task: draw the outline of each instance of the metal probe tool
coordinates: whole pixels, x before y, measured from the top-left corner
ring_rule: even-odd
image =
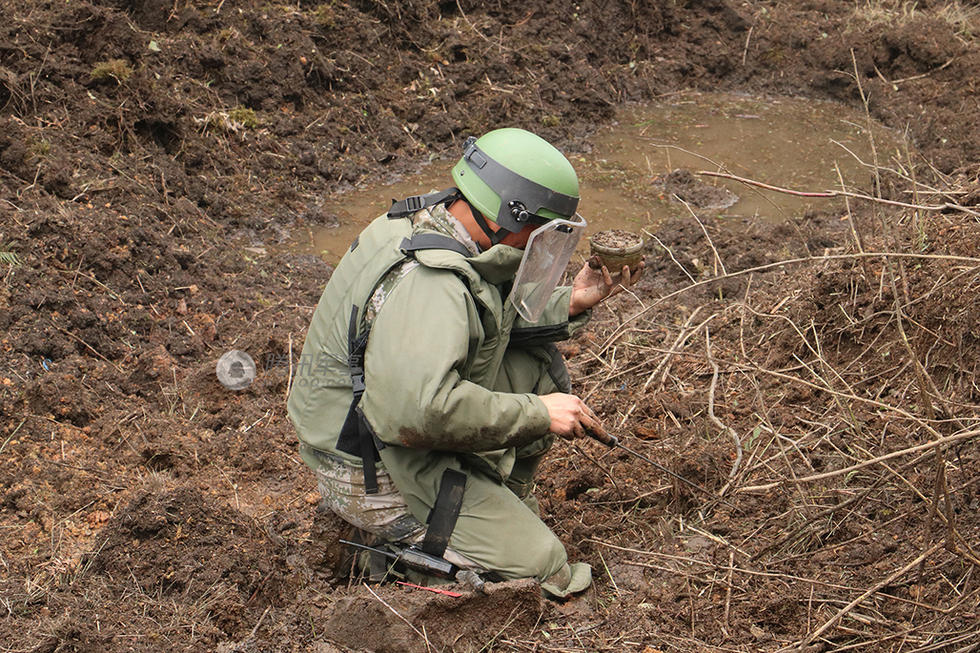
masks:
[[[622,444],[617,437],[603,430],[599,431],[583,426],[588,436],[611,448],[618,448],[627,452],[635,457],[648,463],[664,473],[698,491],[722,502],[730,507],[735,508],[733,504],[703,487],[692,482],[646,456]]]

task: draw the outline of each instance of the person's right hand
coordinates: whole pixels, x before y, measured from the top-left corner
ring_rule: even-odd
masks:
[[[602,425],[593,411],[577,396],[561,393],[554,393],[538,396],[547,408],[551,421],[550,431],[566,439],[572,439],[586,436],[586,428],[596,431],[602,431]]]

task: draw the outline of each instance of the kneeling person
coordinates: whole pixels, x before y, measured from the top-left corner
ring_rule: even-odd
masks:
[[[595,415],[571,390],[565,365],[554,343],[567,338],[586,323],[591,307],[636,281],[640,272],[618,271],[619,285],[605,268],[582,267],[570,287],[557,287],[586,223],[577,213],[578,177],[561,152],[534,134],[517,129],[501,129],[467,141],[462,157],[452,170],[454,188],[397,202],[360,234],[333,273],[315,310],[303,350],[303,361],[292,384],[287,409],[299,435],[301,456],[314,472],[326,505],[344,520],[384,542],[414,545],[461,568],[503,579],[534,578],[553,596],[562,597],[587,588],[592,570],[584,563],[569,564],[563,545],[539,517],[532,489],[535,469],[555,437],[583,437],[586,428],[602,429]]]

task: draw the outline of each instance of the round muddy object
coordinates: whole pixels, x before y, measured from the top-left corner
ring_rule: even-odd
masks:
[[[641,262],[644,244],[644,238],[640,235],[629,231],[618,229],[600,231],[590,238],[591,254],[595,257],[613,273],[621,270],[624,265],[628,265],[633,272]]]

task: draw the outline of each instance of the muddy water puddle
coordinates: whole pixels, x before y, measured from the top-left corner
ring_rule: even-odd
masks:
[[[877,124],[870,125],[862,112],[834,103],[792,98],[764,99],[733,95],[684,93],[658,103],[622,107],[615,123],[593,134],[591,153],[568,155],[580,177],[582,199],[578,210],[590,221],[587,233],[614,228],[654,231],[668,217],[712,214],[780,221],[800,216],[809,208],[833,208],[839,200],[804,198],[747,186],[736,181],[672,172],[677,170],[723,172],[798,191],[821,191],[840,188],[867,189],[871,183],[872,137],[880,161],[907,158],[907,148],[900,135]],[[367,186],[325,199],[323,210],[338,217],[339,225],[300,233],[291,249],[320,254],[328,263],[336,263],[360,230],[385,210],[392,200],[450,186],[453,160],[433,163],[419,174],[392,184]]]

